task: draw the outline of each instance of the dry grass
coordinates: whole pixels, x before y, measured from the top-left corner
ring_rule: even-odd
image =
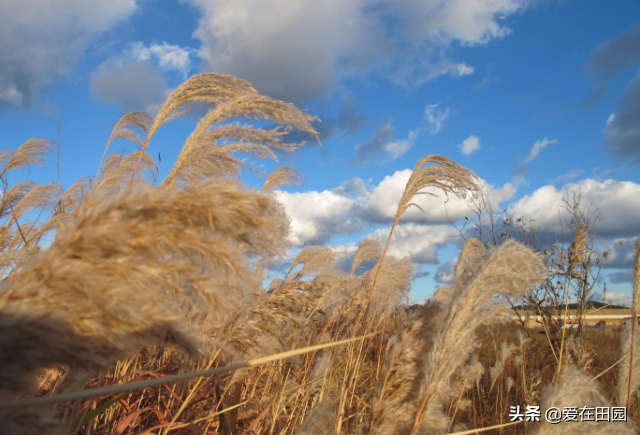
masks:
[[[281,279],[268,279],[268,267],[288,249],[289,219],[270,191],[304,181],[302,173],[286,166],[268,176],[260,192],[247,189],[236,180],[241,170],[256,167],[236,153],[275,158],[273,148],[292,150],[303,144],[282,144],[280,138],[291,128],[315,134],[309,123],[315,118],[286,103],[261,96],[247,82],[221,74],[204,74],[190,79],[174,91],[155,118],[136,112],[125,115],[114,128],[96,177],[81,179],[69,188],[25,182],[9,187],[7,173],[30,164],[42,165],[53,143],[35,138],[14,151],[0,152],[3,194],[0,206],[0,266],[4,275],[0,284],[0,434],[56,432],[63,434],[221,434],[402,434],[471,433],[467,429],[489,428],[488,433],[590,433],[612,431],[635,433],[634,423],[550,425],[528,422],[509,424],[508,406],[606,406],[631,400],[630,419],[637,420],[638,356],[618,361],[637,338],[614,331],[587,331],[580,340],[570,335],[563,342],[564,363],[560,366],[545,335],[527,336],[511,322],[504,298],[520,298],[547,274],[539,253],[512,240],[488,250],[476,239],[468,240],[462,249],[452,284],[438,290],[432,299],[412,313],[404,304],[416,269],[409,260],[393,258],[373,240],[362,241],[348,271],[338,268],[339,253],[330,246],[304,247]],[[461,197],[482,193],[475,173],[442,156],[431,155],[419,160],[405,189],[388,239],[415,196],[430,188]],[[159,127],[185,112],[196,101],[213,105],[188,138],[168,178],[157,185],[157,163],[146,151]],[[278,124],[270,129],[220,122],[242,115]],[[108,155],[109,143],[123,137],[139,147],[134,153]],[[579,236],[568,260],[577,264],[581,256]],[[38,397],[46,397],[52,406],[38,407]],[[5,406],[22,399],[16,411]],[[46,235],[55,233],[55,239],[47,246]],[[636,300],[640,274],[636,268]]]

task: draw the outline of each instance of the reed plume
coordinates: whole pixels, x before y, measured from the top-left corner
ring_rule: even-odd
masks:
[[[131,112],[124,115],[116,124],[108,140],[93,183],[97,183],[98,177],[108,151],[111,142],[117,139],[125,139],[130,141],[137,145],[142,149],[146,140],[147,135],[154,121],[152,117],[143,112]]]
[[[139,167],[134,179],[134,184],[146,183],[150,183],[150,179],[153,175],[153,171],[158,169],[153,157],[146,153],[134,152],[127,155],[120,153],[116,153],[109,156],[106,161],[102,172],[102,176],[95,182],[94,188],[105,190],[113,194],[124,188],[130,180],[130,177],[136,164],[139,162]]]
[[[382,248],[377,242],[373,240],[367,239],[360,244],[352,262],[350,273],[352,276],[357,269],[361,267],[362,263],[374,260],[379,261],[382,255]]]
[[[146,136],[141,148],[142,153],[146,151],[150,141],[161,126],[176,118],[185,115],[192,107],[182,107],[198,102],[202,102],[216,105],[242,94],[257,92],[249,82],[224,74],[206,73],[191,77],[185,82],[173,91],[167,100],[161,107],[158,113],[146,131]],[[140,155],[139,160],[132,173],[130,183],[132,183],[143,155]]]
[[[398,379],[398,383],[415,384],[415,389],[408,390],[399,398],[388,399],[401,401],[411,411],[402,425],[392,432],[386,432],[376,427],[392,424],[392,419],[387,410],[384,388],[378,403],[378,409],[374,409],[370,433],[394,433],[398,434],[433,433],[447,429],[450,420],[443,412],[445,402],[451,398],[452,391],[449,381],[465,365],[471,354],[479,345],[475,335],[478,327],[507,319],[508,311],[506,304],[494,301],[494,294],[509,297],[522,297],[525,291],[545,276],[543,264],[538,255],[514,241],[510,241],[496,248],[489,254],[473,246],[478,243],[469,241],[472,245],[463,250],[452,286],[443,302],[432,302],[423,309],[433,312],[421,321],[420,329],[429,329],[429,338],[425,340],[413,340],[405,347],[420,355],[417,363],[406,363],[408,380]]]
[[[264,217],[277,212],[277,205],[273,199],[241,188],[231,181],[210,180],[179,190],[168,187],[137,186],[112,195],[97,190],[86,198],[74,212],[72,221],[62,226],[51,247],[39,254],[30,265],[19,273],[13,282],[3,281],[0,302],[0,365],[4,368],[0,378],[0,390],[25,391],[33,381],[33,375],[40,369],[56,364],[65,364],[73,368],[95,372],[128,353],[139,344],[171,340],[196,355],[201,347],[184,321],[185,309],[196,313],[208,307],[220,311],[243,294],[229,294],[231,290],[241,288],[248,275],[239,243],[247,243],[246,233],[257,231],[272,231]]]
[[[334,262],[341,254],[331,247],[319,246],[309,246],[302,249],[297,255],[290,267],[285,277],[285,281],[290,280],[295,281],[318,273],[332,266]],[[290,277],[291,274],[294,269],[301,264],[305,265],[300,270]]]
[[[304,175],[296,169],[288,166],[284,166],[277,169],[271,174],[267,178],[260,191],[262,193],[276,189],[282,190],[279,186],[294,186],[303,183],[305,179]]]
[[[9,171],[16,169],[20,169],[24,166],[31,164],[44,167],[45,155],[58,145],[49,140],[40,138],[34,138],[28,140],[15,151],[9,150],[0,152],[0,178],[4,177]]]
[[[603,407],[610,407],[611,403],[600,393],[597,382],[573,366],[565,365],[559,381],[557,385],[548,386],[542,390],[540,408],[542,417],[550,406],[562,409],[566,407],[586,407],[590,408]],[[594,435],[609,432],[613,429],[617,434],[626,435],[637,434],[637,430],[632,423],[619,422],[611,423],[600,421],[581,421],[579,416],[575,422],[561,422],[557,424],[548,423],[543,417],[540,423],[535,424],[530,433],[534,435],[544,435],[585,434]],[[591,418],[595,419],[595,411],[592,412]]]
[[[450,193],[462,199],[469,193],[481,192],[481,187],[477,175],[472,171],[443,156],[437,155],[429,155],[420,159],[416,164],[400,200],[391,230],[381,257],[380,263],[383,263],[395,228],[401,217],[411,206],[420,207],[411,201],[417,195],[438,196],[433,193],[422,191],[428,187],[438,188],[444,192],[447,197]],[[369,299],[363,318],[368,314],[379,276],[380,268],[373,281]]]
[[[278,101],[256,93],[244,93],[220,103],[209,111],[199,122],[195,129],[187,139],[177,160],[164,183],[180,182],[185,183],[205,177],[215,175],[238,176],[241,170],[250,167],[233,156],[234,152],[242,151],[260,158],[270,157],[277,160],[272,149],[292,150],[305,143],[289,144],[281,143],[281,137],[292,129],[299,129],[318,136],[309,123],[315,119],[291,104]],[[267,120],[283,126],[283,131],[278,127],[271,129],[255,129],[250,126],[230,125],[213,127],[226,119],[241,116]]]
[[[6,217],[7,214],[12,213],[17,205],[28,193],[32,189],[38,185],[36,183],[29,181],[24,181],[15,185],[8,191],[5,187],[0,205],[0,218]]]

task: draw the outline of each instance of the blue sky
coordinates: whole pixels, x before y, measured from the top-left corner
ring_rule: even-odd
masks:
[[[572,185],[582,192],[583,203],[599,208],[597,244],[602,250],[640,234],[640,3],[630,0],[593,1],[491,0],[336,0],[314,1],[268,0],[38,0],[0,3],[0,127],[3,149],[14,149],[33,136],[56,140],[58,121],[61,125],[61,183],[67,187],[81,176],[94,175],[111,129],[124,112],[141,109],[153,115],[171,91],[189,76],[204,72],[228,73],[251,81],[260,93],[294,103],[320,118],[321,147],[311,140],[294,154],[279,154],[279,162],[263,161],[266,172],[286,164],[300,169],[309,181],[277,195],[293,219],[291,240],[297,249],[314,244],[332,244],[352,257],[360,239],[370,237],[385,242],[400,195],[416,161],[426,154],[442,154],[475,171],[482,178],[494,209],[533,219],[552,241],[560,233],[559,208],[565,186]],[[410,297],[421,301],[446,280],[461,241],[446,215],[458,223],[473,214],[463,201],[432,199],[422,203],[426,213],[412,211],[404,217],[391,245],[391,254],[410,257],[422,270]],[[151,142],[149,153],[162,156],[161,178],[167,174],[197,117],[187,116],[163,127]],[[602,274],[612,298],[623,301],[631,290],[632,242],[615,251]],[[55,163],[46,169],[32,168],[30,173],[12,175],[11,184],[25,178],[44,183],[55,180]],[[115,142],[110,151],[133,150],[131,143]],[[254,187],[262,182],[247,175],[242,181]],[[290,139],[306,139],[296,133]]]

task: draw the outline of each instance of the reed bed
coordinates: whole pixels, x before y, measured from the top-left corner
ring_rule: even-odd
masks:
[[[295,168],[283,167],[268,175],[239,154],[275,159],[274,149],[292,151],[303,145],[280,142],[292,128],[317,135],[310,124],[315,118],[291,105],[258,94],[248,82],[221,74],[205,74],[189,79],[170,96],[155,118],[136,112],[125,115],[114,127],[96,176],[83,178],[69,188],[23,182],[10,187],[7,174],[31,164],[42,165],[57,143],[32,138],[16,150],[0,152],[0,178],[3,184],[0,237],[0,434],[30,433],[143,435],[152,434],[319,434],[570,433],[637,433],[639,378],[635,328],[631,333],[590,331],[580,338],[563,334],[559,350],[543,335],[521,330],[511,319],[507,299],[520,299],[547,276],[547,266],[538,252],[512,239],[488,249],[479,240],[469,239],[462,248],[452,284],[438,290],[424,305],[410,308],[405,304],[415,271],[410,261],[386,255],[394,230],[416,196],[429,187],[460,198],[483,194],[476,173],[440,155],[420,158],[405,189],[385,248],[370,240],[362,241],[348,271],[339,268],[340,255],[333,247],[313,246],[301,250],[282,279],[269,278],[269,267],[288,250],[289,218],[270,192],[305,180]],[[165,180],[157,180],[158,162],[147,152],[160,126],[185,113],[195,101],[213,106],[197,125]],[[564,423],[510,422],[509,406],[612,406],[629,406],[629,422]],[[244,187],[238,179],[245,169],[267,176],[263,187],[257,191]],[[108,154],[109,143],[125,138],[138,147],[130,154]],[[262,127],[223,121],[244,116],[258,121]],[[577,238],[570,253],[573,261],[584,255]],[[639,277],[637,252],[634,306],[637,310]]]

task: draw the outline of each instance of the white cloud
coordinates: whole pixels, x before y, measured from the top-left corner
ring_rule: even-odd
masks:
[[[632,299],[630,295],[623,293],[619,293],[608,291],[606,293],[606,302],[612,301],[610,302],[617,305],[621,305],[630,306]],[[600,293],[600,300],[604,296]]]
[[[464,140],[462,144],[458,145],[463,155],[468,155],[477,150],[480,149],[480,137],[472,135]]]
[[[389,224],[393,222],[399,200],[412,171],[407,169],[386,177],[377,185],[370,187],[366,181],[356,177],[345,181],[333,190],[302,192],[298,193],[276,192],[276,199],[284,205],[286,211],[292,219],[290,241],[296,246],[327,243],[333,236],[361,232],[378,224]],[[427,227],[440,229],[450,227],[447,214],[454,222],[470,215],[471,211],[466,201],[450,196],[445,208],[446,197],[437,190],[430,190],[441,197],[436,198],[419,195],[412,200],[423,208],[425,214],[416,208],[409,209],[403,216],[401,222],[403,229],[396,235],[399,239],[410,232],[416,236],[427,232]],[[517,189],[512,184],[508,183],[498,189],[480,180],[491,203],[496,206],[512,197]],[[417,251],[412,253],[412,258],[425,258],[420,247]],[[448,236],[449,232],[442,229],[442,234]],[[407,236],[406,243],[411,243],[411,238]],[[405,251],[410,252],[408,246]]]
[[[603,266],[610,269],[626,269],[630,270],[633,268],[635,255],[635,248],[632,240],[625,238],[614,238],[614,239],[604,242],[600,251],[608,251],[609,254]]]
[[[390,222],[394,219],[399,201],[412,172],[410,169],[405,169],[385,178],[367,194],[360,198],[363,219],[373,222]],[[454,196],[447,198],[441,190],[434,188],[429,188],[424,190],[438,195],[437,197],[418,195],[412,201],[421,207],[424,212],[414,207],[410,208],[402,217],[403,222],[414,222],[438,224],[449,223],[449,218],[455,221],[463,218],[471,213],[467,202]],[[515,194],[516,190],[514,184],[508,183],[498,189],[481,180],[485,193],[494,207],[498,207],[501,202],[508,200]]]
[[[472,2],[460,0],[382,0],[328,0],[321,2],[291,2],[287,0],[186,0],[202,11],[203,16],[195,33],[202,43],[200,54],[209,69],[242,77],[252,82],[261,93],[289,101],[298,102],[331,95],[340,78],[375,71],[400,83],[413,86],[445,74],[459,76],[471,74],[473,67],[449,59],[448,48],[455,40],[465,45],[485,44],[510,32],[501,20],[526,6],[525,0],[479,0]]]
[[[369,141],[361,143],[355,146],[355,152],[354,163],[359,164],[371,163],[374,157],[384,154],[392,159],[397,159],[406,153],[414,144],[420,132],[420,128],[409,132],[406,139],[392,140],[395,133],[395,129],[392,125],[392,118],[385,118],[380,123],[372,135]]]
[[[449,117],[449,107],[444,110],[437,110],[440,103],[435,104],[427,105],[425,109],[424,119],[429,125],[428,129],[431,134],[435,134],[441,131],[444,125],[445,120]]]
[[[591,206],[593,210],[598,209],[600,214],[596,226],[598,235],[602,237],[632,237],[640,234],[640,200],[640,185],[633,182],[608,180],[602,182],[591,179],[587,179],[567,186],[581,192],[581,203],[585,211]],[[546,185],[536,190],[532,193],[509,205],[509,212],[519,217],[524,216],[525,220],[535,219],[537,227],[557,232],[561,231],[560,220],[560,205],[565,197],[565,189],[557,189],[551,185]]]
[[[280,191],[276,192],[276,198],[284,206],[287,213],[291,218],[291,228],[292,232],[289,237],[294,246],[300,246],[327,243],[332,235],[349,232],[356,228],[357,223],[349,218],[349,214],[356,204],[355,200],[327,190],[320,192],[314,191],[303,193],[291,193]]]
[[[390,156],[394,159],[398,158],[405,154],[413,145],[418,135],[418,130],[413,130],[415,131],[410,131],[406,140],[400,140],[391,142],[385,146],[385,151],[392,155]]]
[[[446,244],[455,242],[458,235],[457,231],[449,225],[421,225],[410,223],[406,224],[401,224],[396,227],[389,247],[388,254],[400,258],[410,258],[412,262],[424,264],[437,264],[439,260],[436,249]],[[367,237],[378,242],[381,246],[385,246],[389,235],[390,227],[376,230]]]
[[[129,51],[129,56],[138,62],[153,59],[156,61],[161,69],[169,71],[176,71],[182,74],[185,79],[188,75],[192,66],[191,56],[196,53],[196,50],[168,44],[164,42],[161,44],[156,44],[146,47],[141,41],[131,44]]]
[[[69,75],[83,52],[95,37],[131,15],[137,9],[135,0],[88,1],[84,0],[51,0],[8,1],[0,1],[0,83],[0,106],[7,103],[17,106],[27,106],[33,103],[57,78]]]
[[[454,276],[455,267],[459,258],[453,258],[443,262],[438,266],[434,279],[436,282],[449,284],[449,283],[453,282]]]

